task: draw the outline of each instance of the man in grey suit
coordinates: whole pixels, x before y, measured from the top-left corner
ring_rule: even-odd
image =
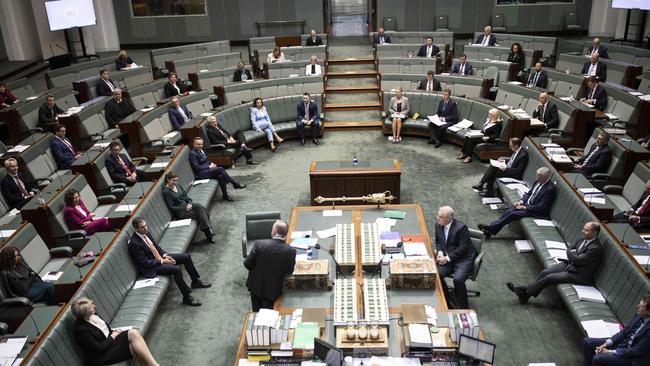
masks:
[[[537,297],[544,288],[554,284],[568,283],[584,285],[591,285],[593,282],[593,278],[600,265],[603,255],[601,244],[598,239],[598,234],[600,231],[600,224],[597,222],[587,222],[584,226],[582,230],[583,237],[567,247],[566,253],[567,259],[559,259],[560,263],[553,265],[541,272],[532,284],[525,286],[518,286],[511,282],[507,282],[507,287],[517,295],[521,304],[526,304],[531,296]]]
[[[460,221],[454,219],[454,212],[452,208],[448,206],[439,207],[435,229],[436,262],[437,262],[439,275],[443,278],[453,275],[453,280],[455,292],[455,301],[457,308],[464,309],[469,308],[465,282],[470,275],[473,269],[473,265],[476,254],[470,238],[469,231],[466,225]],[[442,282],[446,297],[449,298],[448,289],[443,280]]]
[[[272,239],[257,240],[250,252],[244,261],[244,266],[249,270],[249,274],[246,283],[251,295],[252,307],[253,312],[257,312],[261,308],[265,308],[272,309],[275,301],[282,293],[284,280],[285,276],[294,273],[296,250],[285,243],[288,227],[285,222],[279,220],[274,223],[271,234]]]
[[[439,81],[434,78],[434,72],[430,69],[427,73],[426,78],[422,79],[419,83],[417,89],[419,90],[423,90],[428,92],[441,91],[441,85]]]

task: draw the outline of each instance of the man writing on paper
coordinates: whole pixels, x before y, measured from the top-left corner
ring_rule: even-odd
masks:
[[[454,220],[454,212],[452,208],[448,206],[444,206],[439,208],[437,216],[437,221],[435,225],[435,238],[436,260],[438,267],[439,274],[442,278],[453,276],[456,306],[461,309],[465,309],[469,308],[465,282],[471,273],[476,253],[470,239],[469,231],[466,225],[458,220]],[[444,281],[442,281],[444,291],[446,295],[446,298],[450,298],[447,287]]]
[[[549,214],[551,206],[555,198],[556,192],[554,183],[550,181],[550,170],[546,167],[540,167],[537,171],[537,180],[529,191],[524,195],[522,199],[514,203],[514,207],[509,208],[501,217],[489,225],[479,224],[478,227],[484,234],[487,240],[492,236],[497,234],[501,229],[512,221],[519,220],[525,217],[532,217],[544,219],[549,219]]]
[[[583,342],[583,350],[585,357],[585,365],[593,365],[614,366],[621,365],[642,366],[650,364],[650,293],[643,296],[636,306],[636,313],[632,319],[625,328],[608,339],[586,337]]]
[[[560,263],[551,266],[540,273],[532,284],[524,286],[518,286],[511,282],[507,282],[508,289],[517,295],[521,304],[526,304],[531,296],[536,297],[540,294],[543,289],[551,285],[564,283],[568,283],[584,285],[592,285],[594,276],[600,265],[603,255],[601,244],[597,237],[600,230],[600,224],[597,222],[587,222],[584,226],[582,230],[583,237],[568,246],[566,251],[567,259],[559,259]]]
[[[494,196],[494,183],[497,178],[506,177],[513,178],[518,180],[522,180],[523,172],[528,162],[528,154],[526,150],[521,148],[521,139],[514,137],[509,140],[509,146],[512,153],[505,166],[497,167],[490,165],[477,185],[472,186],[472,188],[478,190],[481,196],[492,197]],[[483,186],[486,185],[485,191],[483,191]]]
[[[612,152],[608,145],[610,135],[603,131],[597,136],[596,142],[590,147],[589,152],[581,157],[575,160],[573,167],[582,173],[586,177],[590,177],[595,173],[601,173],[606,172],[610,165],[612,160]]]
[[[440,125],[437,125],[432,122],[427,123],[430,134],[429,144],[435,144],[436,149],[442,145],[442,139],[447,128],[455,124],[459,121],[459,116],[456,102],[450,99],[451,90],[447,88],[443,91],[443,97],[439,104],[436,114],[441,122],[444,122]]]
[[[636,203],[625,211],[618,213],[614,215],[611,222],[618,223],[630,223],[636,230],[643,229],[650,227],[650,180],[647,180],[644,191]]]
[[[251,295],[252,311],[257,312],[261,308],[272,309],[276,299],[282,295],[284,280],[285,276],[292,274],[294,270],[295,264],[296,249],[286,244],[285,240],[288,232],[288,226],[284,221],[278,220],[273,225],[271,233],[272,239],[259,240],[255,242],[250,252],[244,261],[244,266],[249,270],[249,274],[246,283]]]

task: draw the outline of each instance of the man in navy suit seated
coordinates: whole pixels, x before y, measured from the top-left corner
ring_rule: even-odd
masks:
[[[138,268],[140,275],[146,278],[153,278],[159,275],[171,275],[183,296],[183,304],[193,306],[200,306],[202,303],[191,296],[192,289],[205,288],[211,287],[211,283],[202,281],[199,274],[194,265],[190,254],[184,253],[169,253],[164,250],[156,243],[148,229],[146,221],[141,217],[135,217],[132,221],[132,225],[135,231],[132,235],[127,245],[129,253]],[[191,284],[191,288],[187,285],[183,278],[180,265],[184,265],[187,272],[192,280]]]
[[[527,83],[527,86],[532,87],[538,87],[544,89],[546,89],[548,81],[547,73],[542,69],[542,64],[539,62],[537,62],[533,70],[531,70]]]
[[[484,29],[484,34],[482,34],[476,39],[475,44],[478,44],[484,46],[495,46],[496,44],[496,37],[491,33],[492,29],[491,26],[486,26]]]
[[[599,56],[596,52],[590,55],[590,61],[586,61],[583,65],[581,72],[581,74],[590,76],[598,78],[598,80],[603,82],[606,81],[607,73],[607,67],[605,63],[599,62]]]
[[[597,136],[596,141],[590,148],[589,152],[574,161],[573,167],[582,173],[587,177],[591,177],[595,173],[601,173],[606,172],[610,165],[612,160],[612,152],[608,145],[610,135],[603,131]]]
[[[55,135],[51,141],[50,147],[53,156],[57,164],[58,169],[61,170],[69,169],[73,162],[83,154],[78,152],[67,137],[66,139],[66,127],[62,124],[57,124],[55,127]]]
[[[5,160],[4,165],[7,171],[7,174],[2,181],[1,186],[1,190],[8,204],[10,209],[16,208],[17,209],[21,209],[35,194],[30,185],[26,183],[24,175],[19,169],[17,160],[13,158]]]
[[[373,37],[373,43],[376,44],[387,44],[391,43],[391,39],[390,36],[384,33],[384,28],[382,27],[380,28],[379,28],[377,33]]]
[[[428,124],[428,128],[430,135],[429,144],[435,144],[436,149],[441,146],[444,135],[447,128],[459,122],[459,116],[456,102],[450,99],[451,90],[447,88],[443,90],[443,99],[439,102],[439,106],[436,113],[439,119],[443,124],[439,126],[430,121]]]
[[[583,342],[583,350],[585,357],[585,365],[619,366],[619,365],[642,366],[650,364],[650,293],[644,295],[636,306],[636,313],[632,319],[625,328],[608,339],[586,337]]]
[[[100,70],[100,79],[96,85],[96,92],[98,96],[111,96],[113,92],[118,86],[110,79],[109,70],[105,68]]]
[[[174,130],[180,130],[181,126],[182,126],[193,118],[192,112],[188,110],[186,106],[182,106],[179,101],[178,97],[173,97],[169,100],[171,104],[168,111],[169,118]]]
[[[426,44],[421,46],[417,54],[418,57],[435,57],[440,51],[439,47],[433,44],[433,39],[430,35],[428,38],[427,36]]]
[[[537,180],[534,184],[521,200],[515,202],[514,207],[509,208],[499,219],[488,225],[479,224],[478,227],[484,234],[487,240],[492,236],[497,234],[501,229],[512,221],[519,220],[525,217],[533,217],[543,219],[550,219],[550,207],[554,201],[556,193],[555,185],[550,180],[550,170],[546,167],[540,167],[537,171]]]
[[[134,185],[136,182],[145,180],[145,173],[142,171],[137,169],[130,159],[124,154],[120,154],[121,149],[122,147],[118,141],[112,141],[109,146],[111,152],[105,160],[106,167],[114,183],[123,183],[130,186]]]
[[[607,98],[607,93],[605,89],[599,85],[598,79],[590,76],[587,80],[587,88],[584,97],[580,98],[580,101],[593,105],[597,109],[603,111],[606,109],[608,101]]]
[[[456,306],[461,309],[465,309],[469,308],[465,282],[473,270],[473,264],[476,256],[476,252],[472,244],[467,226],[459,220],[454,219],[454,212],[452,208],[448,206],[444,206],[439,208],[437,216],[437,221],[435,225],[435,237],[436,259],[438,266],[439,275],[443,278],[453,276]],[[446,298],[450,298],[444,281],[442,281],[443,285],[443,289],[447,295]]]
[[[473,70],[472,65],[467,62],[467,57],[464,53],[460,57],[460,62],[458,63],[453,65],[451,70],[451,74],[457,74],[462,76],[469,75],[473,75]]]
[[[297,108],[297,117],[296,124],[300,140],[300,146],[304,146],[305,142],[304,133],[304,129],[307,127],[311,129],[312,135],[312,140],[314,144],[319,145],[318,135],[320,134],[320,122],[318,112],[318,108],[316,102],[310,100],[310,93],[305,92],[303,96],[303,101],[298,103]]]
[[[224,169],[209,161],[209,160],[203,149],[203,139],[200,137],[195,137],[193,141],[193,148],[190,152],[189,161],[195,176],[196,180],[205,179],[217,179],[222,192],[222,199],[226,201],[235,201],[227,194],[227,184],[231,183],[235,189],[243,189],[247,185],[236,182]]]
[[[596,37],[592,39],[592,46],[588,49],[587,56],[590,56],[596,53],[599,57],[609,59],[607,48],[603,46],[601,46],[601,43],[600,38]]]

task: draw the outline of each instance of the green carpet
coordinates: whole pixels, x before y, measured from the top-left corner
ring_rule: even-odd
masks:
[[[402,166],[402,203],[418,203],[422,206],[428,229],[432,233],[437,207],[447,204],[455,208],[457,218],[472,227],[497,218],[499,213],[482,205],[470,186],[478,181],[485,168],[482,163],[462,164],[456,159],[460,147],[448,145],[435,149],[422,138],[407,137],[398,145],[388,144],[385,137],[378,131],[357,132],[329,132],[318,147],[309,142],[301,148],[295,140],[283,143],[275,154],[264,148],[254,151],[254,157],[263,164],[256,166],[245,166],[242,159],[229,173],[248,186],[245,190],[231,191],[234,203],[223,203],[218,193],[210,210],[212,222],[217,233],[217,244],[203,244],[201,234],[196,239],[202,241],[190,247],[195,264],[205,280],[213,282],[213,287],[206,290],[195,290],[194,295],[203,302],[203,307],[191,308],[181,305],[181,295],[173,284],[161,304],[157,320],[147,338],[153,353],[162,365],[232,365],[245,313],[250,310],[250,300],[245,284],[246,274],[240,248],[241,234],[244,228],[244,216],[246,212],[279,210],[287,220],[292,207],[309,205],[308,165],[312,159],[331,160],[351,159],[356,152],[360,159],[399,158]],[[469,287],[482,290],[481,297],[470,297],[470,306],[477,310],[486,339],[497,344],[495,365],[525,365],[531,362],[555,362],[559,365],[581,365],[580,334],[572,318],[553,289],[548,289],[526,306],[519,305],[517,299],[505,286],[506,281],[527,282],[533,280],[541,268],[534,254],[518,254],[511,241],[522,236],[510,227],[484,245],[485,260],[477,283],[469,283]]]

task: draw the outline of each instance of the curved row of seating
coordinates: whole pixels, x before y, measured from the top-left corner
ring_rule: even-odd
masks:
[[[449,75],[436,75],[435,77],[441,84],[441,88],[448,88],[452,91],[452,95],[470,97],[487,97],[489,90],[492,85],[492,80],[484,77]],[[381,74],[381,90],[384,94],[400,86],[404,91],[412,90],[416,90],[420,81],[425,77],[424,75],[406,74]]]
[[[220,41],[215,41],[163,48],[150,50],[149,54],[150,54],[151,67],[154,69],[164,69],[166,61],[186,59],[210,55],[230,53],[231,51],[229,40],[222,40]],[[162,72],[166,74],[166,70]]]

